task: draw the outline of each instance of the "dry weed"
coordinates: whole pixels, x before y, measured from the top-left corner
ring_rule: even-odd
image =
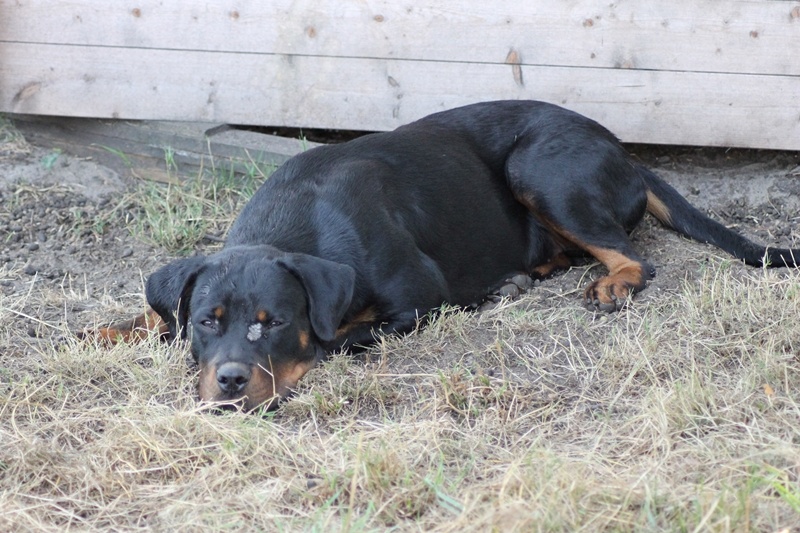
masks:
[[[194,376],[184,346],[151,343],[109,349],[76,343],[55,323],[42,326],[49,333],[20,346],[12,326],[19,313],[31,312],[28,297],[0,300],[0,531],[116,530],[193,531],[377,531],[381,530],[478,531],[773,531],[800,525],[800,345],[800,274],[731,268],[729,262],[716,260],[672,298],[652,299],[602,321],[572,304],[547,306],[526,297],[478,315],[446,310],[428,327],[403,338],[385,338],[361,360],[340,354],[309,374],[294,399],[266,417],[214,412],[194,402]],[[80,294],[46,298],[53,309]]]

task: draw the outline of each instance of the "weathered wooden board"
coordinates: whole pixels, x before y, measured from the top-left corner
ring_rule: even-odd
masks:
[[[0,5],[0,111],[75,116],[184,120],[374,130],[390,129],[431,112],[481,100],[532,98],[558,103],[599,120],[626,141],[657,143],[800,149],[800,1],[680,0],[669,2],[576,0],[567,2],[446,0],[413,4],[379,0],[347,1],[277,0],[269,2],[118,1],[90,0],[57,3],[34,0]]]
[[[518,83],[510,65],[445,62],[415,62],[374,59],[238,54],[138,49],[83,47],[77,56],[64,46],[20,44],[7,44],[19,62],[11,66],[5,79],[11,84],[25,87],[10,98],[13,113],[38,113],[125,118],[130,116],[180,120],[190,118],[213,122],[276,124],[352,129],[389,129],[429,113],[484,99],[533,97],[561,104],[599,120],[627,142],[739,146],[758,144],[763,148],[796,148],[800,133],[800,85],[794,77],[750,75],[747,83],[737,82],[745,75],[620,69],[606,71],[602,77],[592,69],[534,66],[522,68],[523,84]],[[218,65],[213,72],[203,67],[207,63]],[[35,64],[21,58],[39,57]],[[128,74],[129,69],[138,72],[134,78]]]
[[[503,63],[513,48],[524,65],[544,65],[800,75],[800,63],[796,55],[800,47],[800,2],[780,0],[673,0],[669,2],[576,0],[567,2],[547,0],[522,2],[515,0],[472,1],[464,0],[438,0],[434,2],[285,0],[257,1],[221,0],[211,3],[154,0],[54,2],[47,0],[32,0],[3,7],[0,41],[179,50],[202,50],[252,53],[487,63]]]
[[[232,129],[224,124],[184,122],[106,120],[28,115],[12,115],[15,126],[30,141],[39,146],[57,148],[76,156],[96,160],[120,174],[167,182],[175,182],[185,175],[196,175],[203,168],[246,173],[252,171],[268,171],[268,166],[277,167],[293,156],[318,144],[307,141]],[[167,151],[175,168],[166,169]]]

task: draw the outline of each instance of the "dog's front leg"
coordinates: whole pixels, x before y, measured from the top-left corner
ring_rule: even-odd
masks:
[[[428,312],[423,310],[414,310],[406,312],[398,313],[387,318],[382,318],[369,313],[362,313],[356,316],[351,320],[341,325],[334,340],[326,344],[326,349],[330,352],[343,350],[360,351],[375,343],[376,339],[386,335],[399,334],[404,334],[412,331],[426,319]]]

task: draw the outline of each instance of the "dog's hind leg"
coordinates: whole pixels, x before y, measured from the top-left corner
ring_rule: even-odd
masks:
[[[535,278],[542,279],[547,278],[557,271],[569,268],[573,263],[572,259],[563,251],[559,251],[550,258],[548,262],[539,265],[533,268],[532,273]]]
[[[578,128],[569,135],[531,135],[518,141],[506,162],[506,179],[516,199],[527,207],[557,246],[553,257],[543,258],[543,263],[531,265],[534,273],[548,274],[555,268],[566,265],[566,251],[577,250],[590,254],[607,267],[608,275],[591,282],[584,293],[588,308],[606,311],[619,310],[633,293],[645,289],[647,281],[654,276],[654,269],[633,249],[627,234],[641,219],[647,206],[646,187],[625,153],[615,140],[595,131]]]

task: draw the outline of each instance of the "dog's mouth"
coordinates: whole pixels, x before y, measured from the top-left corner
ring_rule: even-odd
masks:
[[[203,403],[211,408],[220,412],[240,412],[249,413],[274,411],[291,396],[291,393],[285,397],[279,396],[275,396],[261,403],[251,402],[247,396],[238,398],[211,400],[203,400]]]
[[[300,362],[294,361],[278,365],[269,365],[269,369],[262,365],[228,361],[217,364],[200,364],[200,370],[198,391],[201,400],[224,410],[240,410],[246,412],[251,412],[259,410],[270,411],[277,409],[281,403],[293,395],[298,382],[315,364],[313,360]]]

